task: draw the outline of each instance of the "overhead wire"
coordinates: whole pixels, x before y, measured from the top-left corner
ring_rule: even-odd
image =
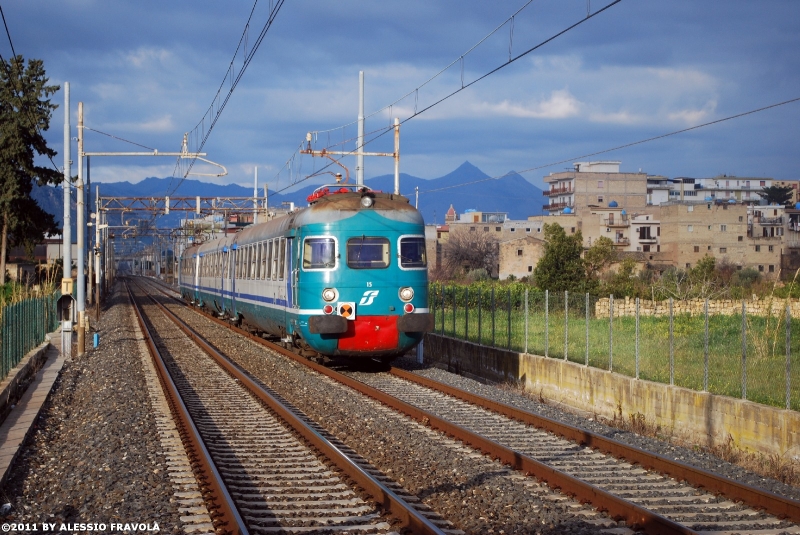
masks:
[[[800,97],[796,97],[791,99],[758,108],[701,124],[625,144],[610,148],[566,159],[513,172],[517,174],[521,174],[580,160],[650,142],[732,120],[778,107],[800,101]],[[456,185],[421,191],[418,193],[432,193],[492,180],[499,180],[513,173],[506,173],[500,176],[490,177]]]
[[[507,61],[466,84],[462,82],[461,87],[419,110],[415,110],[412,114],[399,121],[400,126],[401,125],[429,110],[482,80],[535,51],[577,27],[621,2],[623,0],[615,0],[596,11],[556,33],[532,47],[517,55],[509,58]],[[369,141],[365,141],[362,147],[372,142],[386,134],[389,130],[386,131]],[[296,182],[278,191],[285,191],[286,189],[306,180],[311,177],[307,177],[304,179]],[[325,166],[321,171],[334,164],[339,162],[342,158],[335,160]],[[352,156],[359,150],[358,147],[344,156]],[[454,65],[459,59],[450,64],[450,66]]]
[[[191,135],[198,139],[196,148],[192,152],[197,153],[201,151],[229,100],[272,25],[285,0],[276,0],[274,4],[270,0],[270,13],[268,18],[248,52],[247,43],[251,21],[259,0],[255,0],[243,32],[225,75],[208,109],[196,126],[191,130]],[[196,157],[191,158],[186,170],[178,184],[173,189],[171,180],[168,190],[168,195],[176,191],[179,186],[190,172],[196,161]],[[242,66],[234,76],[234,68],[236,59],[244,44],[244,56],[242,60]],[[219,98],[227,82],[230,87],[221,102]],[[205,123],[208,118],[209,125],[206,131]],[[176,170],[180,163],[180,157],[176,165]]]

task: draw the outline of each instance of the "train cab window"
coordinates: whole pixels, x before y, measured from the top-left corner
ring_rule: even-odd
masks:
[[[357,269],[377,269],[389,267],[389,240],[385,238],[361,236],[349,239],[347,243],[347,264],[350,268]]]
[[[312,238],[307,238],[304,240],[302,264],[304,269],[330,269],[335,267],[335,242],[334,238],[328,237],[316,237]]]
[[[404,269],[419,268],[425,268],[427,265],[426,250],[426,246],[424,237],[401,237],[399,248],[400,266]]]

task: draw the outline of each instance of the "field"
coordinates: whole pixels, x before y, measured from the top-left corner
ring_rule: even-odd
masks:
[[[594,316],[594,300],[582,295],[568,296],[566,306],[563,294],[556,295],[530,294],[526,313],[524,296],[502,295],[502,289],[495,295],[474,291],[472,296],[462,288],[454,289],[455,297],[447,287],[444,293],[432,291],[432,307],[435,317],[435,332],[481,344],[571,361],[639,378],[753,401],[779,407],[787,407],[787,388],[789,409],[800,410],[800,318],[791,320],[788,335],[785,318],[766,317],[730,315],[708,316],[708,327],[704,316],[675,315],[671,321],[669,317],[632,317],[598,318]],[[789,356],[787,364],[787,338],[789,342]]]

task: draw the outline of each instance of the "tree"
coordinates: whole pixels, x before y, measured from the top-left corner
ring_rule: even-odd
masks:
[[[585,263],[581,256],[583,250],[582,243],[582,235],[580,231],[568,236],[562,227],[558,223],[544,224],[544,252],[533,273],[533,282],[538,288],[553,291],[586,291],[586,268]]]
[[[770,186],[768,187],[763,187],[761,191],[756,193],[770,205],[786,205],[790,204],[794,195],[794,189],[790,186]]]
[[[60,183],[63,175],[56,169],[35,164],[36,155],[52,159],[57,153],[47,145],[41,132],[48,130],[52,111],[58,107],[50,102],[49,97],[58,90],[59,86],[48,85],[42,60],[29,59],[26,68],[23,56],[16,56],[8,62],[0,59],[0,224],[1,228],[0,249],[0,282],[5,282],[5,266],[8,246],[24,246],[30,255],[35,244],[41,241],[46,233],[58,231],[54,217],[40,208],[31,197],[33,180],[39,185]]]
[[[444,262],[449,270],[453,273],[457,273],[461,271],[468,272],[479,269],[483,269],[488,273],[496,272],[499,259],[499,246],[498,241],[493,235],[486,232],[475,232],[460,231],[452,232],[444,246]]]

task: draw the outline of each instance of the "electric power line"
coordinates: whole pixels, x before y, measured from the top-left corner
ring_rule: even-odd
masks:
[[[773,104],[737,114],[701,124],[671,132],[606,149],[563,160],[528,168],[514,172],[521,174],[580,160],[646,143],[724,122],[792,103],[800,101],[800,97],[791,99]],[[486,178],[457,185],[422,191],[418,193],[432,193],[487,181],[502,179],[510,173],[503,174],[505,175]]]
[[[462,84],[460,88],[455,90],[429,105],[419,110],[415,109],[413,113],[400,121],[401,125],[454,96],[464,90],[542,47],[547,44],[614,6],[623,0],[615,0],[593,13],[587,13],[587,16],[558,32],[534,46],[515,56],[511,57],[505,62],[475,79],[465,84],[462,77]],[[337,160],[332,161],[320,170],[320,172],[337,163],[345,156],[352,156],[358,149],[358,147],[348,154]],[[365,141],[362,147],[381,137],[389,131],[388,128],[386,131],[369,141]],[[277,191],[280,192],[311,177],[306,177],[305,179],[299,181],[281,190]]]

